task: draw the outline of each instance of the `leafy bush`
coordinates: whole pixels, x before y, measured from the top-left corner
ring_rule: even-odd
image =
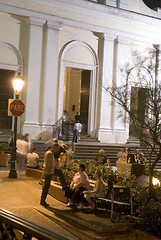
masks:
[[[78,164],[83,163],[84,163],[86,167],[85,171],[87,174],[90,180],[95,180],[94,175],[95,172],[98,168],[102,170],[103,176],[102,176],[104,181],[107,183],[110,181],[114,183],[117,181],[117,173],[112,170],[113,169],[108,168],[104,165],[98,165],[93,161],[85,161],[87,162],[79,161],[75,162],[77,161],[70,160],[68,165],[64,171],[65,178],[68,184],[71,182],[73,177],[77,171],[77,168]]]
[[[138,219],[137,227],[140,229],[153,234],[154,235],[158,237],[161,237],[161,230],[160,232],[161,226],[161,188],[157,186],[157,187],[154,188],[153,193],[153,198],[149,197],[149,188],[142,187],[136,184],[135,181],[135,176],[132,176],[128,179],[117,178],[117,172],[114,172],[112,169],[108,168],[104,165],[98,165],[93,161],[89,161],[85,162],[81,161],[75,161],[71,160],[68,165],[64,172],[67,182],[69,185],[73,177],[77,171],[77,167],[79,163],[84,163],[86,167],[86,172],[89,177],[89,179],[94,180],[94,174],[96,170],[96,169],[100,168],[102,170],[103,176],[103,180],[107,183],[111,182],[116,184],[119,185],[127,187],[131,187],[135,189],[134,206],[135,217],[136,216],[137,216],[139,220]],[[159,172],[155,172],[155,176],[159,179],[161,179],[161,175]]]
[[[0,152],[4,153],[5,149],[9,146],[5,143],[0,143]]]

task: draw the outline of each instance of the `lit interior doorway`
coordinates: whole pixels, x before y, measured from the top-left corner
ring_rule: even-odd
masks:
[[[90,84],[90,72],[91,71],[77,68],[72,68],[66,67],[65,70],[64,92],[64,94],[63,110],[66,110],[68,114],[67,115],[67,119],[70,123],[74,123],[75,119],[75,115],[78,113],[80,116],[80,121],[83,126],[82,131],[83,132],[87,133],[88,125],[88,118],[89,104]]]
[[[15,72],[11,70],[0,69],[0,128],[3,132],[3,129],[6,129],[11,130],[12,126],[12,117],[9,117],[8,114],[8,99],[13,98],[13,92],[12,81],[11,81],[14,77],[15,76]]]
[[[131,87],[131,96],[130,111],[136,116],[140,123],[142,122],[143,123],[145,122],[146,112],[148,109],[146,107],[147,92],[148,90],[147,88]],[[135,132],[135,128],[134,128],[131,120],[130,119],[129,134],[129,135],[133,137],[137,137]],[[143,131],[143,130],[140,124],[140,128],[139,130]]]

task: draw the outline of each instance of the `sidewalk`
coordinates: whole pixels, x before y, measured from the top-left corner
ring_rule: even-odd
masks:
[[[56,200],[52,197],[48,195],[47,202],[51,205],[48,209],[40,205],[41,187],[38,183],[38,180],[32,179],[24,176],[20,176],[16,179],[12,179],[8,178],[9,171],[0,171],[0,208],[2,208],[12,212],[15,214],[30,220],[46,227],[76,240],[79,239],[85,240],[86,239],[112,239],[135,240],[136,238],[134,233],[130,231],[132,225],[127,222],[123,223],[112,223],[109,217],[109,213],[105,211],[99,211],[95,214],[88,214],[86,207],[83,211],[79,211],[69,208],[67,208],[65,204]]]

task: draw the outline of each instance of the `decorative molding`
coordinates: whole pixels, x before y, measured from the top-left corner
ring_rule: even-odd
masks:
[[[23,59],[20,51],[13,45],[9,43],[0,41],[0,47],[7,48],[8,48],[16,55],[18,63],[17,68],[16,70],[22,73],[23,73]],[[5,67],[5,64],[4,65]],[[7,67],[7,64],[6,65]]]
[[[48,21],[47,20],[44,26],[44,27],[52,29],[59,30],[57,31],[61,30],[62,24],[58,22]]]
[[[96,55],[94,51],[87,43],[81,41],[77,41],[73,40],[75,41],[68,42],[64,47],[61,52],[62,52],[61,57],[61,61],[67,60],[65,59],[67,54],[70,50],[71,49],[74,47],[79,46],[80,48],[80,46],[85,48],[90,52],[93,57],[94,61],[94,65],[98,65],[97,55]]]
[[[129,40],[130,39],[125,37],[119,36],[118,36],[116,40],[117,42],[118,43],[128,45]]]
[[[117,35],[109,33],[105,33],[93,32],[93,34],[99,38],[100,39],[101,39],[112,42],[117,38]]]
[[[16,16],[12,16],[17,19],[21,22],[27,25],[32,25],[36,26],[41,27],[44,25],[46,21],[43,19],[34,17],[30,17],[18,16],[14,17]]]
[[[61,17],[40,12],[21,8],[20,7],[8,6],[10,5],[0,3],[0,7],[1,11],[6,13],[20,15],[25,17],[29,17],[29,16],[34,18],[46,20],[55,21],[67,26],[74,27],[91,31],[96,32],[110,32],[113,34],[125,36],[125,35],[132,39],[144,42],[159,44],[161,43],[159,32],[161,27],[161,23],[160,19],[133,12],[129,12],[129,11],[103,5],[95,3],[89,2],[79,1],[83,3],[79,10],[83,11],[87,10],[90,15],[96,18],[97,17],[101,18],[105,20],[109,20],[113,19],[114,23],[122,23],[128,26],[124,29],[113,29],[106,27],[98,26],[94,20],[94,24],[90,24],[82,21]],[[139,24],[139,28],[142,28],[151,32],[151,36],[147,37],[147,36],[142,35],[142,31],[138,34],[131,32],[127,32],[127,27],[135,27]],[[69,0],[67,5],[70,6],[70,2]],[[72,4],[72,10],[75,10]],[[96,9],[96,4],[98,5]],[[158,36],[156,33],[157,30]],[[61,3],[63,5],[62,0]]]
[[[3,63],[0,62],[0,69],[4,69],[9,70],[18,71],[19,65],[15,65]]]

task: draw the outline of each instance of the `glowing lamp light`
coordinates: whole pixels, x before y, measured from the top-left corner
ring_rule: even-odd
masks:
[[[17,77],[13,80],[13,85],[14,91],[16,92],[16,96],[17,94],[18,96],[21,91],[23,87],[24,83],[24,79],[20,76],[21,74],[22,73],[18,73]]]
[[[153,177],[152,181],[154,186],[156,185],[160,185],[160,181],[156,178]]]

